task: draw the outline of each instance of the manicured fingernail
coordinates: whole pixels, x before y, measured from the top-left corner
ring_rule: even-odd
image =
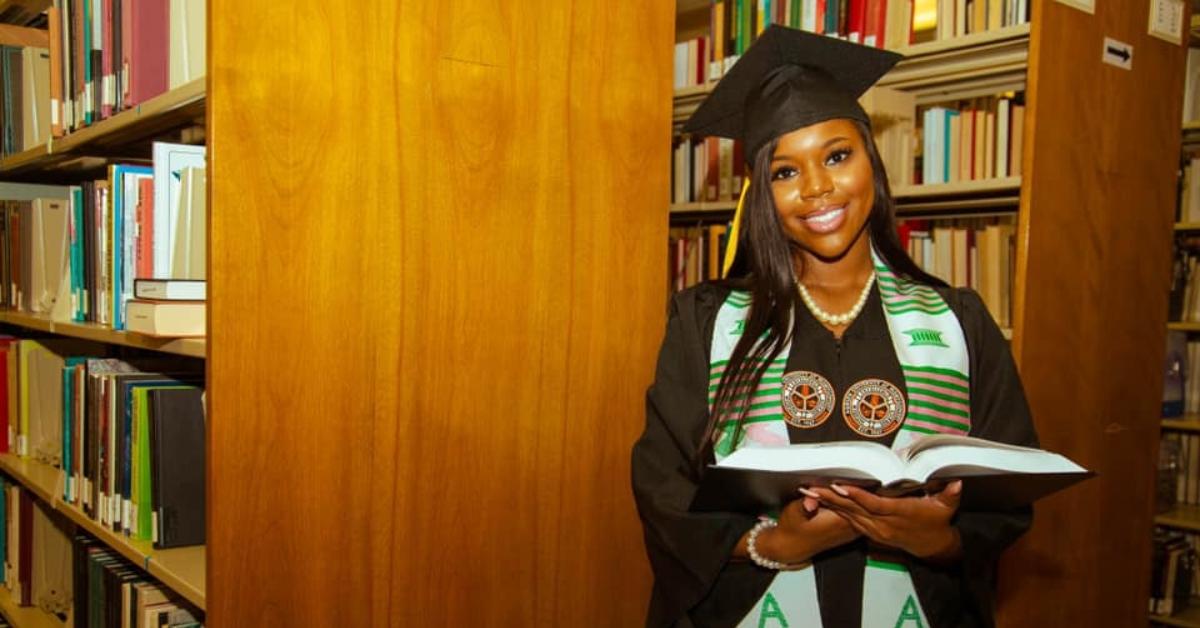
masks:
[[[820,495],[808,489],[802,487],[797,490],[802,494],[807,497],[818,500],[820,499]]]
[[[835,483],[836,484],[831,484],[831,489],[836,493],[844,497],[849,497],[849,493],[842,487]]]
[[[817,511],[819,507],[816,503],[809,502],[808,500],[804,500],[803,506],[807,513],[813,513]]]

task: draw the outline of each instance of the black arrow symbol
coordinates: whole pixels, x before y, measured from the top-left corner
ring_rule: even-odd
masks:
[[[1127,49],[1110,46],[1106,48],[1108,53],[1123,60],[1123,62],[1128,62],[1131,56],[1130,51]]]

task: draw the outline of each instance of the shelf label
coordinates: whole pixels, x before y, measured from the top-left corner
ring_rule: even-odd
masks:
[[[1095,14],[1095,0],[1056,0],[1058,3],[1069,6],[1089,14]]]
[[[1184,0],[1150,0],[1149,31],[1150,35],[1181,46],[1183,42],[1184,18]]]
[[[1102,53],[1102,62],[1127,70],[1132,70],[1133,47],[1130,45],[1111,38],[1106,37],[1104,41]]]

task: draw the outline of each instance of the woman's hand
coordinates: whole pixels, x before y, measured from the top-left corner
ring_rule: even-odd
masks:
[[[856,531],[878,543],[898,548],[918,558],[935,561],[956,560],[961,552],[961,539],[956,528],[950,524],[961,500],[961,481],[955,481],[938,493],[919,497],[885,498],[853,486],[836,486],[811,490],[819,499],[823,511],[832,510],[848,522]]]
[[[763,531],[756,539],[756,551],[765,558],[783,563],[796,564],[808,561],[817,554],[828,549],[842,545],[859,537],[860,533],[854,529],[848,520],[827,508],[819,508],[817,498],[807,497],[790,502],[782,509],[777,526]],[[745,556],[745,538],[738,548]]]

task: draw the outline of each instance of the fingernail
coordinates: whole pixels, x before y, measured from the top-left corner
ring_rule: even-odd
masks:
[[[842,487],[835,483],[836,484],[831,484],[831,489],[836,493],[844,497],[849,497],[849,493]]]
[[[817,511],[819,507],[816,503],[813,503],[807,500],[804,500],[803,505],[804,509],[809,513],[813,513]]]
[[[805,496],[813,499],[820,500],[820,495],[808,489],[802,487],[798,489],[801,494]]]

